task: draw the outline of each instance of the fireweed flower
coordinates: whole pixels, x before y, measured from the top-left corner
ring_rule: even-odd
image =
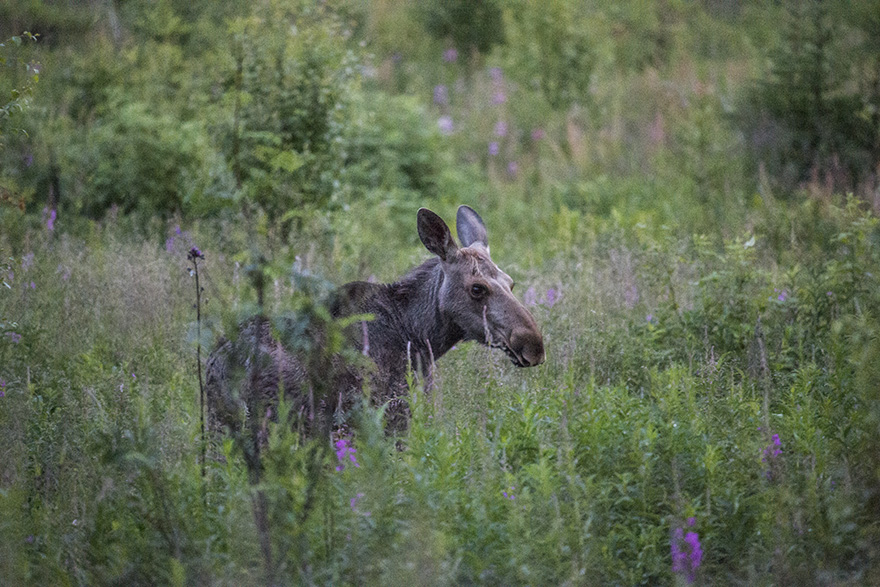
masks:
[[[448,48],[450,49],[445,50],[443,54],[443,60],[447,63],[453,63],[457,61],[458,57],[458,53],[457,49],[453,48]]]
[[[365,495],[364,493],[358,492],[355,497],[350,499],[350,507],[353,512],[360,514],[366,517],[371,517],[371,511],[358,511],[357,506],[360,501]]]
[[[360,467],[360,465],[357,461],[356,456],[356,449],[348,445],[348,439],[342,438],[335,443],[336,455],[339,464],[337,466],[335,470],[340,471],[344,470],[347,458],[355,467]]]
[[[490,156],[494,156],[498,155],[500,149],[499,144],[498,142],[494,141],[489,143],[488,150]]]
[[[46,225],[48,231],[52,232],[54,229],[54,224],[57,217],[57,210],[46,207],[43,210],[43,220]]]
[[[537,304],[537,294],[535,288],[532,286],[527,289],[524,295],[524,300],[523,300],[526,305],[533,306]]]
[[[773,434],[771,438],[771,442],[763,449],[762,454],[761,462],[765,464],[767,468],[764,474],[768,480],[772,480],[775,476],[774,472],[777,468],[779,463],[779,457],[782,453],[781,442],[779,434]]]
[[[548,308],[552,308],[558,301],[560,296],[558,291],[554,288],[549,288],[546,293],[546,304]]]
[[[700,543],[698,533],[691,531],[685,533],[683,528],[678,527],[673,530],[673,532],[670,544],[671,548],[672,566],[672,572],[684,577],[689,584],[695,582],[695,574],[701,563],[703,553]],[[688,518],[688,526],[692,526],[695,522],[695,518]]]
[[[433,100],[435,104],[442,106],[448,105],[449,101],[449,95],[448,86],[441,84],[434,86],[433,95]]]
[[[454,130],[453,119],[449,116],[443,115],[438,120],[438,127],[442,135],[451,135]]]
[[[192,261],[192,260],[197,259],[205,259],[204,254],[197,247],[193,246],[188,253],[188,259]]]
[[[770,444],[764,448],[762,456],[762,462],[769,462],[778,457],[781,453],[781,442],[779,434],[773,434],[771,438],[771,444]]]

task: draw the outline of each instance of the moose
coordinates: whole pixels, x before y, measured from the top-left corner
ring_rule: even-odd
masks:
[[[386,406],[386,430],[403,431],[409,414],[406,402],[408,372],[414,366],[429,383],[434,362],[460,341],[476,341],[503,351],[517,368],[541,365],[545,356],[542,334],[531,313],[513,295],[514,280],[495,265],[490,258],[487,230],[479,214],[464,204],[457,211],[456,228],[462,247],[457,245],[448,226],[437,214],[423,207],[417,212],[417,228],[422,244],[435,256],[416,267],[394,284],[378,284],[359,281],[346,284],[336,292],[329,309],[334,319],[371,314],[372,319],[349,325],[347,334],[352,344],[364,350],[374,364],[368,379],[373,404]],[[262,316],[245,322],[235,340],[222,340],[206,362],[206,389],[209,425],[216,430],[226,425],[244,450],[246,463],[255,481],[259,479],[260,433],[267,415],[271,415],[280,389],[293,409],[303,414],[307,431],[331,431],[337,415],[363,395],[364,370],[341,364],[338,356],[319,361],[290,350],[273,336],[270,322]],[[316,393],[315,381],[325,384],[321,393]]]

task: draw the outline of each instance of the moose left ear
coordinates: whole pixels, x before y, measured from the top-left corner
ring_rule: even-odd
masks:
[[[450,257],[455,254],[458,248],[446,223],[435,213],[425,208],[419,208],[417,216],[417,225],[418,233],[422,242],[428,250],[438,256],[441,260],[445,261]]]
[[[468,247],[475,243],[480,243],[488,250],[488,239],[487,230],[482,219],[473,209],[465,205],[463,205],[458,208],[456,226],[459,239],[464,247]]]

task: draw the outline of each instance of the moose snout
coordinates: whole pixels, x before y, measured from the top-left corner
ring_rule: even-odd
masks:
[[[545,358],[545,354],[542,335],[537,330],[521,329],[514,329],[510,338],[511,348],[520,360],[522,367],[530,367],[539,365],[543,363]]]

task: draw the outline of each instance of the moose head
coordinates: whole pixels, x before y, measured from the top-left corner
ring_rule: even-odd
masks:
[[[491,347],[502,349],[517,367],[530,367],[542,364],[545,357],[542,335],[532,315],[513,294],[514,281],[491,260],[486,228],[481,217],[469,206],[460,206],[457,213],[456,228],[462,247],[457,245],[446,223],[435,213],[425,208],[419,209],[417,226],[420,239],[427,249],[439,258],[442,275],[437,294],[437,306],[441,315],[455,324],[462,334],[461,339],[478,341]]]

